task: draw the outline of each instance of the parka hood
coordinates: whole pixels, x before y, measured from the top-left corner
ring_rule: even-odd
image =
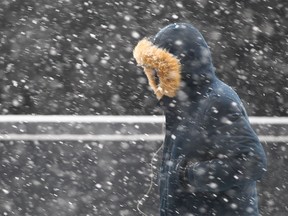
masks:
[[[215,76],[214,69],[212,62],[211,54],[208,46],[203,36],[193,25],[184,23],[177,23],[175,24],[171,24],[165,27],[157,33],[153,40],[153,44],[160,48],[164,49],[180,60],[181,66],[181,78],[185,83],[187,85],[191,87],[205,85],[205,83],[209,83]]]
[[[133,52],[134,57],[139,65],[143,67],[150,84],[156,95],[159,100],[165,97],[174,98],[180,88],[185,94],[190,96],[200,91],[206,84],[211,82],[215,76],[210,51],[206,42],[201,34],[196,28],[189,24],[183,23],[176,24],[171,24],[160,30],[152,40],[145,38],[138,43]]]

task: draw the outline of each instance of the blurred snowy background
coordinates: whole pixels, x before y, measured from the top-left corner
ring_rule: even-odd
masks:
[[[142,70],[136,66],[132,56],[132,49],[142,37],[151,36],[168,23],[179,22],[190,22],[200,29],[211,48],[218,76],[234,87],[243,99],[251,115],[266,116],[288,116],[288,106],[288,53],[288,0],[253,0],[249,1],[225,0],[220,2],[215,0],[177,1],[153,0],[142,1],[130,0],[124,1],[90,0],[0,0],[0,33],[1,37],[0,50],[0,106],[1,114],[118,114],[151,114],[154,110],[154,97],[148,87],[147,82]]]
[[[217,75],[234,88],[242,98],[250,115],[257,116],[288,116],[288,0],[224,0],[220,2],[215,0],[176,1],[154,0],[141,1],[133,0],[122,1],[92,0],[0,0],[0,114],[39,114],[50,115],[69,114],[92,115],[128,115],[161,114],[154,107],[156,100],[149,88],[143,71],[136,66],[132,54],[133,47],[142,37],[153,36],[161,27],[174,22],[190,22],[200,29],[211,48]],[[0,215],[35,216],[42,216],[140,215],[136,210],[136,202],[146,190],[149,184],[149,163],[154,151],[161,145],[161,141],[17,141],[0,141]],[[260,193],[260,208],[263,216],[287,215],[288,210],[287,201],[288,173],[287,142],[264,142],[270,162],[269,167],[270,172],[259,185]],[[151,215],[157,215],[157,186],[155,186],[149,199],[144,207]],[[258,132],[280,132],[287,135],[287,126],[271,130],[271,125],[264,125]],[[16,129],[21,133],[27,132],[27,127],[17,125]],[[0,128],[3,134],[7,129],[7,125],[1,124]],[[66,131],[65,127],[55,129],[55,133]],[[52,128],[38,126],[44,132]],[[94,130],[104,129],[96,124]],[[87,130],[87,125],[78,126]],[[117,130],[121,131],[121,125]]]

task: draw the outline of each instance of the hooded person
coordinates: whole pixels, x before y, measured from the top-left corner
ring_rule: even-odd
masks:
[[[167,25],[151,41],[146,38],[139,41],[133,52],[134,57],[139,65],[143,67],[150,85],[164,110],[166,121],[166,133],[164,143],[162,162],[160,173],[160,216],[166,216],[179,215],[184,216],[201,215],[210,216],[255,216],[259,215],[257,198],[256,183],[262,176],[266,169],[266,156],[257,136],[251,127],[245,110],[237,94],[231,88],[216,77],[209,48],[200,32],[193,25],[182,23]]]

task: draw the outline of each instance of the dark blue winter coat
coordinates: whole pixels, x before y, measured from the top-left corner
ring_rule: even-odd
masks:
[[[153,44],[167,51],[180,59],[181,67],[182,84],[176,96],[172,98],[164,96],[159,102],[165,111],[166,119],[166,133],[160,179],[161,216],[175,215],[188,216],[209,215],[222,216],[259,216],[258,209],[256,183],[266,170],[266,156],[257,136],[251,127],[245,110],[237,94],[227,85],[218,79],[215,75],[209,49],[204,39],[197,29],[191,25],[179,23],[167,26],[154,37]]]

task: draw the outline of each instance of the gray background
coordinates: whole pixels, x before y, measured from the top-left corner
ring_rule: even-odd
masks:
[[[142,69],[137,67],[132,56],[132,50],[140,39],[154,35],[167,24],[178,22],[190,22],[201,31],[210,46],[217,75],[235,89],[243,100],[250,115],[265,116],[287,116],[288,104],[288,62],[287,58],[288,42],[288,0],[253,0],[249,1],[233,0],[197,0],[193,1],[185,0],[174,1],[158,0],[127,0],[123,1],[89,0],[1,0],[0,5],[0,114],[93,114],[138,115],[160,113],[155,108],[156,99],[149,87]]]

